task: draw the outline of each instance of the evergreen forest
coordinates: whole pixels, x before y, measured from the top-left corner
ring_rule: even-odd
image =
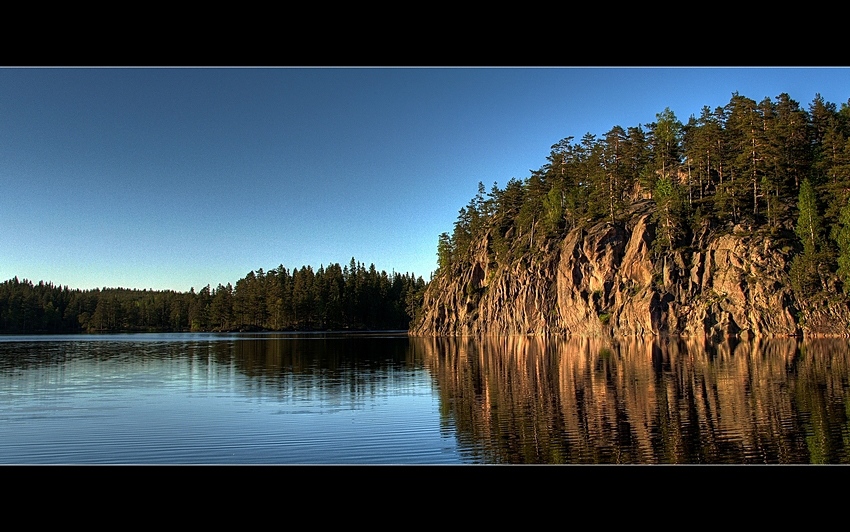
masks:
[[[698,249],[702,235],[739,231],[770,235],[771,245],[789,254],[789,279],[797,298],[809,302],[847,300],[850,289],[850,100],[838,106],[817,95],[805,108],[785,94],[756,101],[734,92],[726,105],[712,109],[706,106],[683,122],[668,108],[657,114],[655,122],[623,128],[618,124],[600,136],[588,132],[577,141],[572,135],[553,145],[544,165],[524,179],[511,178],[503,188],[478,183],[478,193],[460,210],[452,231],[438,235],[436,276],[455,276],[471,265],[477,244],[486,242],[490,262],[498,266],[536,259],[571,230],[606,221],[612,224],[626,223],[637,204],[650,204],[657,229],[652,249],[656,255]],[[348,265],[330,264],[315,271],[310,267],[253,271],[235,283],[185,292],[109,288],[81,290],[13,278],[0,284],[0,333],[142,331],[196,331],[406,329],[419,315],[427,282],[410,274],[379,272],[352,259]]]
[[[734,92],[726,105],[712,109],[705,105],[699,114],[683,122],[668,108],[656,115],[656,122],[624,128],[618,125],[600,136],[588,133],[578,140],[570,136],[553,145],[546,164],[523,180],[512,178],[503,189],[494,183],[489,193],[481,182],[474,198],[460,210],[452,231],[439,234],[437,250],[438,276],[454,276],[472,264],[474,250],[484,241],[492,265],[504,265],[533,259],[572,230],[605,221],[614,224],[626,223],[635,204],[650,205],[657,228],[652,250],[657,256],[674,251],[699,251],[700,236],[734,231],[767,234],[772,245],[793,257],[787,271],[796,296],[809,301],[843,298],[850,287],[850,100],[839,107],[816,95],[806,109],[786,94],[757,101]]]
[[[14,278],[0,284],[0,333],[60,333],[138,331],[204,331],[375,330],[407,329],[415,308],[420,305],[426,284],[422,278],[407,274],[378,272],[373,264],[367,268],[353,257],[346,267],[335,263],[314,270],[310,265],[290,270],[282,266],[266,272],[261,269],[250,272],[234,284],[186,292],[110,288],[82,290]]]

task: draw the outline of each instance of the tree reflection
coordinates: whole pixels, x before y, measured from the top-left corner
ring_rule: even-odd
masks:
[[[454,427],[462,451],[470,461],[492,463],[849,463],[850,442],[848,366],[849,348],[845,340],[812,340],[800,345],[796,339],[709,342],[695,339],[620,340],[597,338],[556,338],[514,336],[471,338],[412,338],[412,348],[423,352],[426,364],[437,380],[445,425]]]

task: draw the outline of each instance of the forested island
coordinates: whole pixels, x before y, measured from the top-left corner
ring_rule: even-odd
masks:
[[[600,137],[587,132],[579,141],[570,136],[553,145],[546,164],[523,180],[511,179],[502,190],[495,183],[489,193],[481,182],[477,194],[460,212],[453,229],[438,236],[438,269],[426,291],[423,305],[411,326],[412,335],[513,334],[654,335],[666,333],[692,335],[849,335],[850,327],[850,100],[839,107],[816,95],[806,110],[786,94],[757,101],[734,92],[728,104],[714,109],[706,106],[683,124],[668,107],[652,123],[625,128],[617,125]]]
[[[353,258],[346,267],[335,263],[314,270],[311,266],[289,269],[280,266],[265,273],[262,268],[249,273],[234,284],[219,285],[213,289],[208,285],[198,291],[145,290],[118,288],[83,290],[14,278],[0,284],[0,333],[156,332],[167,331],[279,331],[407,329],[411,317],[421,302],[426,284],[422,278],[409,274],[378,272],[373,264],[368,267]]]

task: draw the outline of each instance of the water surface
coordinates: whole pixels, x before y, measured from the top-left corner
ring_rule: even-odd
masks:
[[[0,337],[0,463],[15,464],[772,464],[850,463],[850,346],[846,340],[723,341],[575,339],[526,337],[468,338],[409,338],[403,333],[148,334]]]
[[[420,361],[409,359],[407,335],[182,335],[178,334],[5,338],[0,347],[0,461],[6,463],[235,464],[318,464],[459,463],[453,436],[441,430],[438,401],[431,378]]]

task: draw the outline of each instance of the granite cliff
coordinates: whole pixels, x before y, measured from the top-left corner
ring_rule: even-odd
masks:
[[[471,244],[469,260],[438,271],[425,293],[422,310],[410,330],[411,335],[562,334],[585,336],[609,335],[766,336],[820,335],[850,335],[850,313],[845,303],[800,301],[792,289],[788,271],[794,250],[779,245],[770,235],[740,226],[731,226],[722,231],[695,231],[690,247],[661,253],[652,252],[658,226],[651,217],[655,202],[648,200],[634,204],[623,223],[600,222],[568,231],[563,239],[551,240],[508,264],[499,264],[492,259],[489,232]]]
[[[806,110],[786,93],[757,102],[735,92],[725,107],[706,107],[683,124],[668,107],[653,122],[625,128],[617,126],[599,136],[589,132],[579,139],[569,135],[552,146],[544,164],[524,179],[511,178],[502,189],[496,183],[488,194],[480,181],[477,195],[460,212],[452,231],[440,234],[437,247],[438,269],[425,294],[417,293],[410,330],[413,335],[525,334],[766,336],[813,335],[850,336],[850,101],[839,108],[817,95]]]

